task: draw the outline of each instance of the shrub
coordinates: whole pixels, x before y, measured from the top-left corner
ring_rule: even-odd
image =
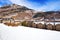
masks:
[[[60,24],[56,24],[56,30],[60,31]]]
[[[21,26],[27,26],[27,22],[25,21],[24,20],[21,24],[23,25]]]
[[[48,24],[47,27],[47,29],[52,30],[53,29],[53,25],[52,24]]]
[[[39,28],[44,29],[45,28],[44,24],[40,23],[38,25],[37,23],[37,28]]]

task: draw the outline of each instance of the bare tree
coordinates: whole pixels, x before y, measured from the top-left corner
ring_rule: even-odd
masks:
[[[55,18],[56,12],[53,16],[54,22],[54,29],[53,27],[54,31],[56,29],[55,24]]]

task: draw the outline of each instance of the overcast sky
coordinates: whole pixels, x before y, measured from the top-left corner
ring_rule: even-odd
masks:
[[[13,3],[25,6],[32,9],[40,11],[50,11],[54,10],[52,11],[60,10],[60,0],[0,0],[0,6],[2,6],[6,4],[13,4]]]

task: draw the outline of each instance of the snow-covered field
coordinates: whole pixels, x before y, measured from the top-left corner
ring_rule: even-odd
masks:
[[[0,40],[60,40],[60,32],[56,31],[45,30],[41,29],[32,28],[20,26],[18,27],[10,27],[3,25],[5,24],[0,24]]]

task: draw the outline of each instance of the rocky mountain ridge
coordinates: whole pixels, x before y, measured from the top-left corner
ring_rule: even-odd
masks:
[[[24,19],[28,20],[33,19],[33,20],[38,19],[36,20],[40,19],[39,20],[42,18],[49,19],[51,19],[49,20],[54,19],[55,16],[56,19],[60,19],[60,11],[53,11],[41,12],[36,12],[35,10],[27,8],[28,7],[18,5],[16,4],[11,4],[13,5],[9,5],[1,7],[0,8],[0,18],[13,18],[15,20],[26,20]]]

